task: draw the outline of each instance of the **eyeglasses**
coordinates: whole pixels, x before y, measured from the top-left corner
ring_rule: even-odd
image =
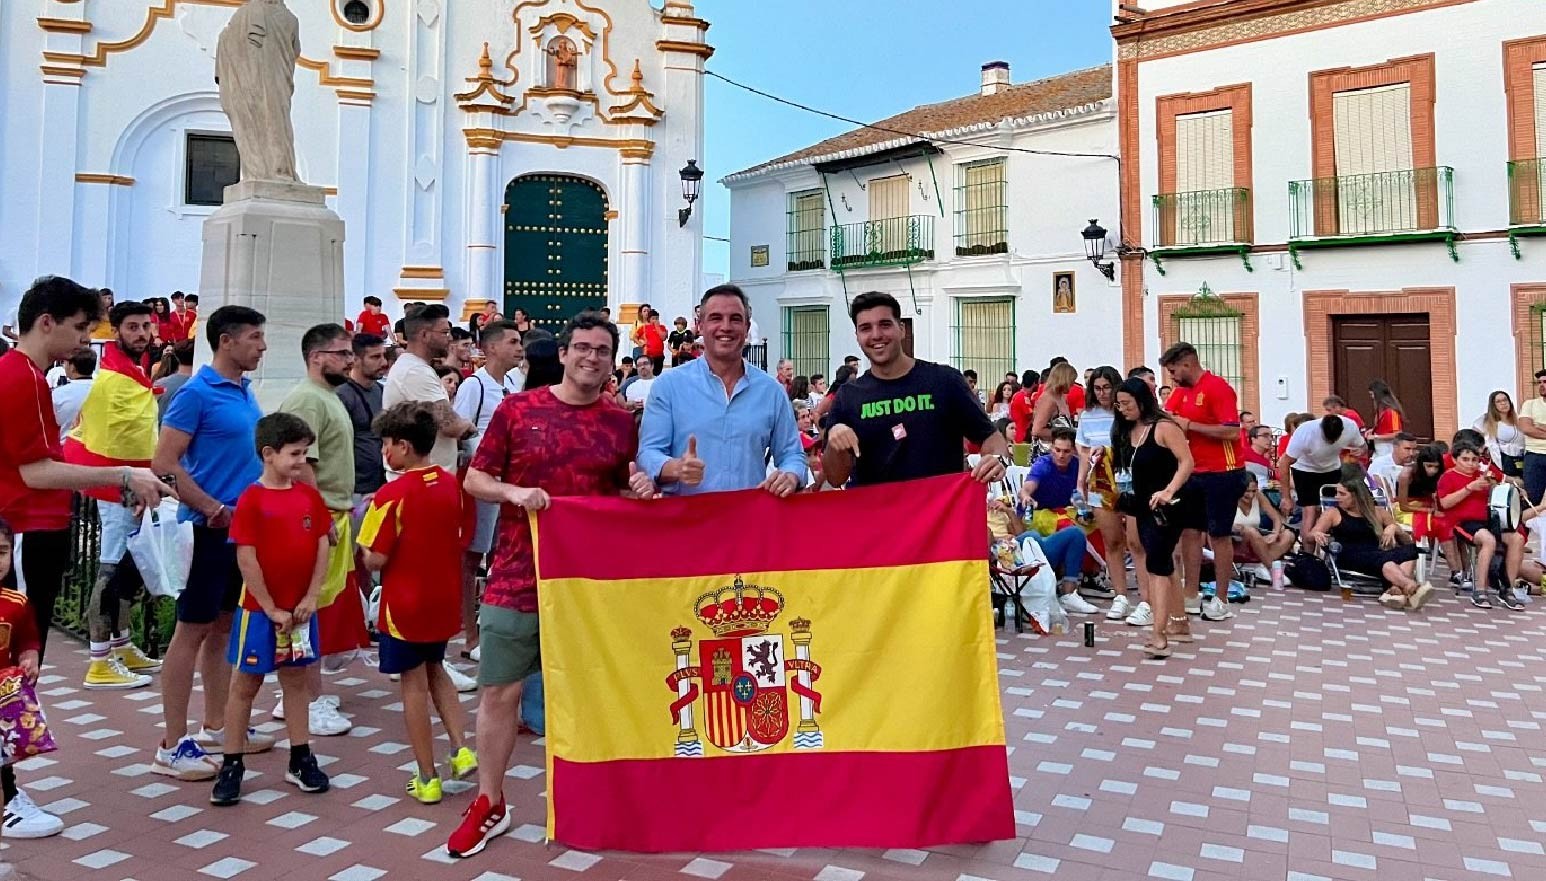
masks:
[[[586,357],[595,356],[602,359],[610,359],[613,354],[613,348],[604,346],[596,346],[586,343],[571,343],[568,348],[582,357]]]

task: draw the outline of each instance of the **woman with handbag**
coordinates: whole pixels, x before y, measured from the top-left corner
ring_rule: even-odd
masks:
[[[1487,410],[1472,426],[1484,435],[1492,460],[1497,463],[1505,475],[1512,478],[1522,478],[1526,436],[1516,423],[1517,415],[1510,395],[1505,390],[1496,390],[1490,395]]]
[[[1116,460],[1117,509],[1131,517],[1130,540],[1136,565],[1148,573],[1154,631],[1151,640],[1141,648],[1149,658],[1162,659],[1171,656],[1170,642],[1193,642],[1179,582],[1175,577],[1174,553],[1182,531],[1177,504],[1189,504],[1182,491],[1193,470],[1193,460],[1185,434],[1170,416],[1161,410],[1153,391],[1142,378],[1129,378],[1120,385],[1115,396],[1116,413],[1111,435]]]

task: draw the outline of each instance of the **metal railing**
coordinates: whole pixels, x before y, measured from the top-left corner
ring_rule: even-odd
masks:
[[[991,385],[997,378],[1017,370],[1015,300],[1011,298],[956,298],[953,327],[952,365],[961,370],[973,369]]]
[[[786,249],[787,271],[794,272],[820,269],[824,267],[826,254],[825,249],[826,230],[820,227],[809,229],[791,229],[787,234]]]
[[[1252,241],[1252,203],[1250,190],[1245,187],[1212,190],[1155,194],[1152,199],[1158,247],[1182,247],[1248,243]]]
[[[782,319],[782,354],[794,363],[796,375],[809,376],[816,373],[827,373],[830,354],[829,310],[827,306],[784,307]]]
[[[1381,236],[1453,229],[1453,168],[1445,166],[1293,181],[1289,183],[1291,216],[1290,239]]]
[[[933,259],[934,228],[932,215],[915,215],[834,226],[831,232],[831,264],[834,269],[892,265],[906,265]]]
[[[72,522],[70,560],[54,610],[52,625],[80,639],[87,637],[89,628],[88,603],[97,574],[100,551],[100,523],[96,500],[76,494]],[[135,601],[129,622],[119,622],[129,626],[134,643],[152,657],[162,657],[175,625],[175,601],[170,598],[155,598],[141,588]]]
[[[1510,215],[1509,222],[1511,226],[1531,226],[1546,225],[1546,158],[1531,158],[1511,161],[1507,163]]]
[[[1006,182],[1002,177],[1002,164],[997,166],[998,177],[963,184],[956,188],[956,217],[954,241],[954,251],[957,256],[969,256],[1007,253],[1007,203]]]

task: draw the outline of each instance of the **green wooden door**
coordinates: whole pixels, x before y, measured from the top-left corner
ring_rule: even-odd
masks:
[[[511,317],[515,308],[524,309],[537,325],[558,334],[571,317],[587,309],[598,309],[607,305],[608,226],[606,196],[598,185],[587,180],[561,175],[540,174],[518,177],[506,189],[504,316]]]

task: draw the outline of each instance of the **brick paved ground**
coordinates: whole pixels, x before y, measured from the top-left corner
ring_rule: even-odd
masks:
[[[1076,638],[1002,637],[1000,662],[1019,838],[987,845],[886,852],[837,850],[648,856],[582,853],[542,842],[542,746],[523,738],[507,785],[517,828],[472,861],[446,865],[440,849],[469,797],[459,786],[439,807],[421,807],[402,796],[408,758],[393,685],[359,666],[331,679],[357,725],[353,735],[317,745],[337,788],[324,796],[307,796],[282,782],[280,753],[250,760],[246,804],[229,810],[210,807],[207,784],[179,784],[147,772],[160,709],[155,691],[93,693],[77,690],[85,651],[61,638],[42,687],[62,751],[23,766],[23,786],[70,824],[61,838],[8,842],[6,856],[39,880],[176,881],[213,878],[376,879],[661,881],[686,877],[834,881],[865,879],[1092,879],[1375,879],[1395,881],[1546,877],[1546,752],[1539,748],[1546,714],[1546,608],[1539,600],[1524,613],[1478,611],[1445,596],[1417,615],[1386,611],[1370,599],[1344,604],[1338,595],[1263,592],[1231,622],[1198,628],[1202,641],[1166,662],[1146,662],[1130,648],[1139,633],[1101,620],[1101,642],[1089,650]],[[653,810],[683,810],[664,794]]]

